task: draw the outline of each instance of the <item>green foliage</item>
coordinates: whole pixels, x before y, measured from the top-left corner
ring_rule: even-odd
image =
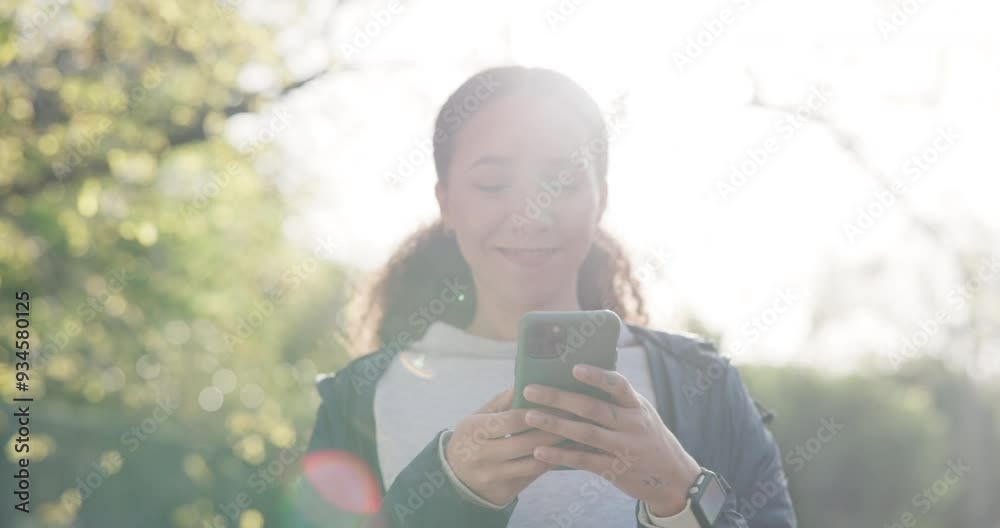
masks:
[[[801,526],[817,527],[882,526],[900,522],[901,516],[909,511],[919,522],[919,526],[961,526],[962,514],[956,506],[975,473],[986,473],[987,486],[1000,487],[1000,480],[984,466],[988,461],[957,449],[955,418],[941,402],[941,394],[929,383],[901,376],[896,378],[871,373],[832,378],[805,369],[758,367],[741,368],[753,396],[778,413],[770,428],[782,449],[784,466]],[[944,477],[950,462],[973,464],[973,470],[930,503],[915,497]],[[970,387],[970,380],[957,374],[941,375],[946,371],[940,363],[933,370],[952,382],[952,387]],[[835,434],[819,433],[824,419],[840,425]],[[991,433],[984,433],[983,441],[990,442]],[[994,446],[999,438],[994,433],[991,438]]]
[[[38,3],[27,1],[1,7],[6,22],[0,30],[0,225],[0,328],[13,328],[14,289],[30,291],[32,362],[32,516],[12,516],[11,494],[4,494],[0,526],[67,526],[75,522],[98,526],[201,526],[242,491],[254,497],[245,522],[276,515],[293,467],[259,493],[248,487],[248,476],[273,461],[282,450],[305,445],[315,414],[314,374],[337,367],[346,357],[330,324],[345,280],[341,271],[315,256],[314,248],[296,249],[280,233],[286,206],[270,179],[254,162],[269,146],[236,149],[221,137],[229,116],[265,111],[281,97],[242,93],[235,80],[241,68],[251,60],[280,72],[270,29],[247,23],[223,2],[116,2],[103,11],[88,3]],[[14,355],[12,343],[5,340],[0,366],[0,394],[9,403]],[[0,422],[0,439],[8,440],[15,429],[7,420]],[[11,443],[5,442],[6,463],[15,458]]]

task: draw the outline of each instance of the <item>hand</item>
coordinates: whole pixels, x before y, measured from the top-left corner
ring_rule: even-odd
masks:
[[[457,424],[445,447],[445,458],[457,477],[478,496],[494,504],[507,504],[540,475],[554,466],[531,455],[537,446],[550,445],[563,441],[563,437],[549,432],[534,430],[525,421],[526,409],[511,409],[513,398],[513,389],[507,389]]]
[[[633,498],[644,501],[656,516],[671,516],[683,510],[687,500],[687,491],[700,472],[700,466],[665,425],[654,406],[635,391],[627,379],[620,373],[582,364],[574,367],[573,374],[578,380],[606,391],[614,400],[609,402],[588,396],[539,385],[528,385],[523,392],[529,401],[569,412],[589,422],[561,418],[541,410],[532,410],[526,415],[527,424],[599,450],[595,452],[555,447],[540,447],[535,449],[535,458],[554,465],[563,465],[592,472],[599,475]]]

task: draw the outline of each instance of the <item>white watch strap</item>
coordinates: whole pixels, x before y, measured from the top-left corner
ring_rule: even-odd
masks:
[[[640,508],[640,523],[651,528],[701,528],[691,508],[691,500],[688,498],[684,509],[674,515],[666,517],[654,516],[645,502],[642,502],[642,508]],[[645,519],[641,518],[645,515]]]

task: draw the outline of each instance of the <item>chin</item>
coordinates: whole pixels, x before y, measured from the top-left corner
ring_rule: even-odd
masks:
[[[525,306],[527,311],[550,305],[550,301],[557,296],[564,286],[560,283],[565,279],[566,274],[540,273],[512,277],[510,281],[499,287],[503,295],[520,305]],[[574,291],[577,286],[573,285]]]

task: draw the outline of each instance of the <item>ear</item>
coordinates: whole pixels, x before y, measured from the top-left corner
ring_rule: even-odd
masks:
[[[435,185],[435,195],[439,208],[442,225],[447,228],[449,226],[448,219],[447,195],[443,185],[440,180]]]

